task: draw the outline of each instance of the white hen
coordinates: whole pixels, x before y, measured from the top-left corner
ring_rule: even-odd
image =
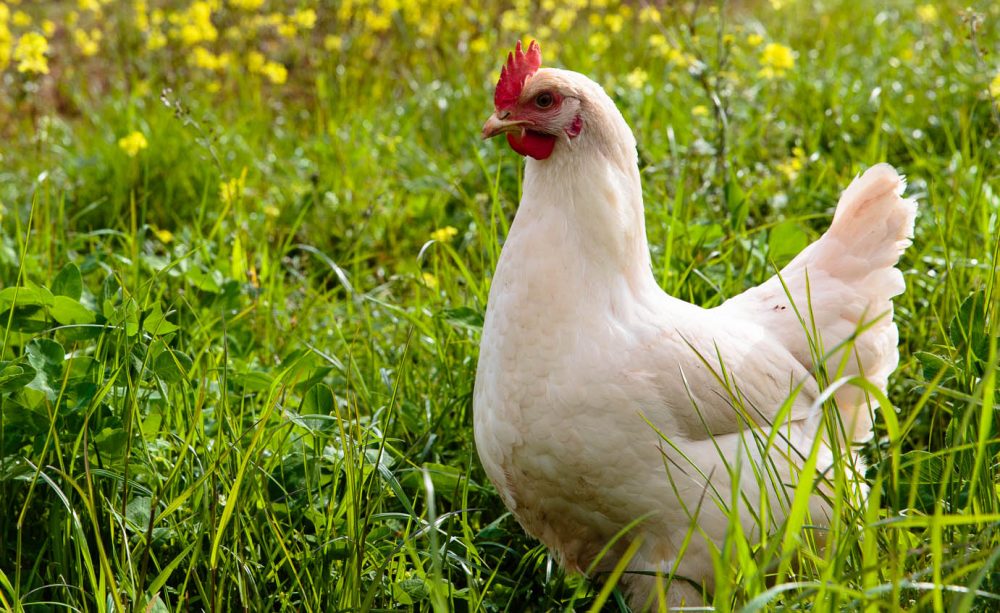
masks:
[[[912,233],[916,204],[900,197],[905,181],[888,165],[873,166],[844,191],[829,230],[769,281],[709,310],[670,297],[654,282],[647,243],[635,140],[625,120],[599,85],[577,72],[540,68],[541,56],[535,43],[524,53],[519,46],[504,68],[495,95],[496,112],[483,127],[483,138],[505,133],[512,148],[527,157],[522,198],[493,279],[481,344],[474,398],[475,437],[482,464],[509,509],[528,532],[543,541],[567,568],[586,572],[608,542],[630,523],[639,520],[596,566],[597,571],[611,569],[630,544],[640,540],[624,580],[635,608],[648,606],[653,583],[648,572],[676,573],[692,582],[673,581],[668,602],[694,604],[714,585],[711,551],[727,534],[727,506],[736,504],[746,534],[757,532],[756,506],[766,494],[774,522],[780,521],[803,461],[819,438],[818,471],[833,465],[814,374],[817,354],[798,316],[818,335],[832,373],[842,364],[838,347],[851,338],[844,374],[861,373],[882,391],[899,358],[891,298],[904,290],[903,277],[895,266]],[[866,439],[871,427],[870,408],[857,387],[844,386],[836,394],[841,418],[851,440]],[[822,524],[827,510],[820,495],[810,500],[814,524]],[[678,552],[693,521],[699,528],[680,560]],[[776,441],[765,452],[759,443],[774,431]],[[735,478],[745,499],[731,500]],[[775,478],[754,476],[766,468]],[[761,492],[761,482],[777,484]]]

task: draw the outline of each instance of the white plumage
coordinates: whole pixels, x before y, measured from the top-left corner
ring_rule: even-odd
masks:
[[[764,493],[754,471],[766,465],[792,487],[802,459],[824,433],[814,354],[799,316],[817,333],[833,373],[839,368],[843,351],[833,351],[861,330],[844,361],[847,375],[861,373],[882,390],[899,359],[891,298],[904,290],[902,274],[894,268],[912,233],[916,204],[900,197],[905,181],[888,165],[873,166],[844,191],[830,229],[772,279],[710,310],[670,297],[659,288],[651,271],[634,137],[618,110],[598,84],[574,72],[528,66],[516,63],[538,49],[534,44],[526,56],[519,50],[504,70],[516,77],[525,72],[515,95],[497,96],[497,112],[484,126],[484,137],[506,132],[513,146],[528,157],[522,198],[493,279],[481,344],[474,398],[475,437],[482,464],[509,509],[528,532],[543,541],[568,569],[586,571],[610,539],[634,520],[642,519],[597,566],[608,571],[632,540],[642,540],[628,570],[675,572],[710,590],[714,587],[710,549],[724,538],[734,477],[746,501],[737,501],[744,530],[751,535],[759,528],[752,505],[766,495],[776,522],[782,518],[782,499],[793,491],[777,484]],[[841,417],[854,440],[864,439],[871,430],[870,408],[856,386],[843,386],[836,393]],[[635,607],[646,606],[653,580],[638,572],[623,578]],[[700,590],[676,580],[667,595],[672,604],[700,602]],[[778,442],[763,458],[757,441],[779,428]],[[693,518],[699,529],[681,560],[676,557]],[[814,523],[822,523],[827,509],[818,495],[810,501]],[[828,447],[821,445],[818,470],[825,470],[835,461]],[[779,410],[795,390],[787,416]]]

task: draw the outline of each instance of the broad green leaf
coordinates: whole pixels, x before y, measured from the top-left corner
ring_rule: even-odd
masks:
[[[265,391],[270,388],[274,378],[269,373],[259,370],[252,370],[244,373],[233,373],[230,378],[237,386],[242,387],[244,392],[254,392]]]
[[[52,281],[52,293],[58,296],[68,297],[74,301],[78,301],[82,295],[83,286],[82,277],[80,270],[74,263],[70,262],[64,266]]]
[[[809,244],[810,238],[804,229],[796,222],[792,220],[785,220],[775,226],[770,232],[768,238],[769,256],[777,265],[782,266]]]
[[[442,310],[438,315],[453,326],[478,331],[482,329],[484,318],[482,313],[469,307],[462,307]]]
[[[393,592],[394,596],[401,604],[412,605],[428,598],[430,593],[429,589],[425,581],[418,577],[409,577],[393,584]]]
[[[13,309],[13,318],[10,310],[0,312],[0,321],[5,325],[10,320],[12,330],[27,333],[39,332],[50,328],[51,324],[46,316],[45,317],[41,306],[34,305],[30,306],[18,306]],[[20,344],[15,341],[14,344]]]
[[[324,384],[317,384],[308,390],[304,396],[300,410],[302,414],[314,414],[331,415],[334,413],[335,399],[332,389],[328,386]]]
[[[322,382],[334,369],[328,366],[324,366],[311,369],[306,377],[295,385],[294,388],[297,392],[307,391],[317,384]]]
[[[32,287],[20,286],[22,287],[10,287],[0,290],[0,309],[6,309],[12,306],[22,307],[25,306],[52,306],[54,297],[46,288],[38,286]]]
[[[153,371],[157,377],[168,383],[176,383],[186,378],[193,367],[193,361],[188,355],[183,352],[178,350],[164,349],[153,357],[152,367]]]
[[[156,336],[168,334],[177,331],[180,327],[166,320],[167,314],[163,313],[160,303],[154,303],[150,312],[146,314],[143,324],[143,330],[150,334]]]
[[[105,305],[110,301],[112,307],[119,301],[121,286],[116,276],[112,273],[109,273],[102,284],[101,295],[101,304]],[[110,319],[112,313],[105,311],[104,316]]]
[[[112,458],[120,458],[123,454],[128,437],[125,431],[120,428],[105,428],[93,439],[101,453]]]
[[[126,506],[125,513],[126,519],[131,523],[134,528],[140,531],[146,530],[150,521],[151,513],[151,497],[140,496],[130,500]]]
[[[61,385],[62,371],[62,366],[65,359],[65,351],[59,343],[51,339],[35,338],[26,345],[27,360],[36,371],[36,376],[26,387],[45,393],[51,401],[57,397]]]
[[[159,410],[154,409],[142,420],[141,430],[145,438],[150,439],[156,438],[156,435],[160,432],[163,419],[163,415]]]
[[[920,363],[922,367],[923,376],[924,380],[929,381],[933,380],[941,370],[954,367],[949,361],[938,355],[927,352],[918,351],[913,354]]]
[[[71,379],[96,379],[96,373],[99,369],[100,362],[96,359],[90,356],[84,355],[76,355],[67,361],[67,366],[70,370],[68,377]]]
[[[455,495],[460,493],[463,488],[466,477],[460,468],[432,462],[428,462],[423,464],[423,469],[430,477],[437,495],[450,501]],[[408,488],[418,489],[423,486],[423,477],[422,472],[415,470],[406,473],[401,480]],[[470,487],[479,487],[470,483]]]
[[[49,310],[50,315],[61,325],[86,324],[93,323],[96,319],[96,314],[86,308],[75,299],[64,295],[56,295],[53,304]]]
[[[221,290],[221,274],[216,279],[216,274],[202,272],[198,267],[193,267],[184,272],[185,276],[194,286],[203,291],[214,293],[219,293]]]
[[[23,361],[17,362],[0,362],[0,393],[16,391],[21,389],[35,379],[37,372],[30,364]]]
[[[109,324],[123,329],[127,336],[134,336],[139,330],[139,309],[134,300],[128,299],[118,306],[114,306],[111,300],[105,301],[103,310],[107,319]]]

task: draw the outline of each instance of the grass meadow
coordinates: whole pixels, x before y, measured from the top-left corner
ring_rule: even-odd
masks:
[[[479,140],[502,60],[518,38],[540,40],[546,64],[575,69],[604,84],[637,134],[655,273],[672,294],[711,307],[761,281],[825,229],[840,191],[856,173],[882,160],[899,167],[921,205],[913,243],[901,263],[909,289],[896,302],[902,358],[864,453],[871,492],[865,504],[843,508],[824,549],[783,525],[753,543],[735,538],[718,552],[715,610],[995,611],[1000,609],[1000,399],[998,391],[998,226],[1000,214],[1000,4],[986,0],[924,3],[784,0],[712,2],[421,0],[93,0],[36,2],[0,0],[0,608],[11,611],[465,611],[626,610],[614,585],[565,574],[507,513],[478,463],[471,430],[471,393],[490,277],[518,201],[522,160],[502,143]]]

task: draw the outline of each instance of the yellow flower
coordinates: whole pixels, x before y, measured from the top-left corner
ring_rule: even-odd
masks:
[[[576,20],[577,14],[575,10],[567,8],[558,8],[553,14],[550,22],[552,27],[561,32],[567,32]]]
[[[97,0],[78,0],[77,5],[80,11],[88,11],[98,13],[102,10],[100,4]]]
[[[277,62],[271,61],[267,61],[264,66],[260,69],[261,74],[267,77],[273,84],[283,84],[286,82],[288,74],[287,68],[283,65]]]
[[[785,175],[788,180],[792,180],[797,176],[799,172],[804,166],[807,157],[804,150],[800,147],[795,147],[793,150],[793,155],[784,161],[777,164],[777,168],[781,173]]]
[[[482,54],[489,50],[489,46],[487,41],[485,37],[480,36],[472,40],[469,44],[469,48],[473,53]]]
[[[167,42],[166,36],[160,30],[150,30],[148,34],[146,46],[149,51],[154,51],[165,47]]]
[[[378,12],[368,9],[365,14],[364,22],[366,27],[373,33],[381,33],[390,28],[391,24],[391,13],[385,12]],[[508,11],[503,14],[505,14],[512,11]]]
[[[924,23],[928,24],[936,22],[938,18],[938,11],[936,6],[932,4],[925,4],[917,7],[916,12],[919,20]]]
[[[23,11],[19,10],[13,14],[12,21],[13,25],[20,28],[24,28],[31,25],[32,21],[32,17]]]
[[[661,23],[661,15],[659,10],[655,6],[647,5],[640,11],[639,15],[641,23]]]
[[[441,18],[440,13],[432,13],[418,22],[418,30],[421,36],[428,39],[436,38],[441,26]]]
[[[5,23],[0,20],[0,73],[4,70],[10,61],[11,49],[13,38]]]
[[[174,37],[179,38],[184,45],[193,46],[203,42],[212,42],[218,38],[218,32],[211,20],[212,12],[212,6],[207,0],[199,0],[194,2],[186,9],[171,16],[170,21],[174,24],[175,28],[172,33]]]
[[[344,44],[343,37],[339,35],[326,35],[324,38],[324,49],[331,52],[342,51]]]
[[[134,98],[139,99],[145,98],[149,96],[151,91],[151,85],[149,79],[140,79],[135,82],[133,93]]]
[[[133,4],[133,8],[135,15],[135,23],[138,30],[145,31],[149,29],[149,19],[148,8],[146,0],[134,0]]]
[[[652,34],[648,40],[648,44],[665,59],[673,63],[679,68],[684,69],[689,67],[696,61],[692,55],[684,53],[670,45],[665,36],[661,34]]]
[[[750,46],[754,47],[759,46],[763,41],[763,37],[759,34],[753,33],[747,36],[747,42]]]
[[[247,173],[247,168],[244,166],[239,177],[220,182],[219,191],[220,200],[226,205],[230,205],[237,201],[243,195]]]
[[[355,9],[354,3],[350,0],[342,0],[342,1],[337,11],[337,17],[340,22],[347,22],[351,20]]]
[[[1000,71],[994,77],[991,82],[989,86],[989,92],[992,98],[996,99],[1000,99]]]
[[[8,7],[0,1],[0,25],[6,25],[10,18],[10,11]]]
[[[46,19],[41,22],[41,27],[43,32],[45,36],[51,38],[56,31],[57,28],[56,23],[49,19]]]
[[[118,146],[130,157],[135,157],[141,151],[148,148],[148,141],[142,132],[134,131],[118,140]]]
[[[13,53],[13,59],[19,62],[17,68],[18,72],[27,73],[47,74],[49,70],[46,55],[49,47],[48,42],[43,35],[35,32],[28,32],[21,37]]]
[[[264,0],[229,0],[229,5],[235,8],[249,11],[253,11],[259,9],[264,4]]]
[[[635,68],[626,76],[626,81],[629,86],[634,89],[640,89],[645,85],[648,80],[648,73],[641,68]]]
[[[159,228],[155,226],[150,226],[153,233],[159,241],[167,245],[173,241],[174,236],[170,230],[164,229]]]
[[[440,242],[448,242],[458,234],[458,230],[451,226],[445,226],[445,227],[438,229],[431,233],[431,239]]]
[[[268,204],[263,207],[264,213],[267,217],[276,218],[280,215],[280,209],[272,204]]]
[[[648,41],[648,45],[661,54],[665,54],[665,51],[669,50],[670,46],[665,36],[660,33],[649,35]]]
[[[77,47],[83,56],[88,57],[96,55],[100,48],[99,44],[102,37],[101,31],[94,29],[89,34],[86,30],[80,29],[73,30],[74,41]]]
[[[600,31],[592,33],[588,39],[588,45],[593,52],[597,54],[600,54],[607,50],[610,45],[610,40],[608,36]]]
[[[264,55],[257,51],[250,51],[247,55],[247,66],[249,71],[253,73],[260,73],[266,63],[266,59]]]
[[[624,24],[624,20],[622,16],[618,14],[609,14],[605,16],[604,22],[608,29],[613,33],[618,33],[621,31]]]
[[[266,15],[258,16],[259,20],[262,25],[276,28],[285,23],[285,18],[283,14],[279,12],[273,12]]]
[[[296,10],[291,14],[290,19],[294,24],[303,29],[313,29],[317,20],[317,15],[314,9],[305,9],[303,10]]]
[[[765,47],[760,57],[760,62],[762,66],[759,75],[769,79],[783,76],[786,72],[794,67],[795,60],[791,49],[784,45],[777,43],[769,43]]]
[[[703,117],[709,114],[708,108],[703,105],[695,105],[691,111],[693,116],[699,117]]]
[[[423,272],[421,275],[421,279],[426,286],[433,289],[437,288],[439,284],[436,276],[431,273],[427,272]]]
[[[531,28],[528,18],[517,11],[512,9],[504,11],[501,15],[501,27],[504,31],[513,33],[524,32]]]
[[[220,70],[225,68],[230,64],[232,56],[228,53],[225,53],[217,55],[198,45],[192,50],[192,54],[189,58],[189,62],[197,67],[209,70]]]

